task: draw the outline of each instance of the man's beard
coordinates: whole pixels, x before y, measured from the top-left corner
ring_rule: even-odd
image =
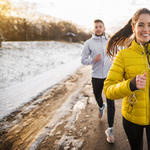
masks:
[[[103,36],[105,34],[103,33],[99,35],[98,35],[95,33],[96,36]]]

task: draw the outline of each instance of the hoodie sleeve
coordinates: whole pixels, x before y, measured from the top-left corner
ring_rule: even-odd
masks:
[[[88,42],[86,42],[84,46],[82,54],[81,63],[84,65],[90,65],[94,63],[94,58],[91,58],[91,50],[90,50]]]

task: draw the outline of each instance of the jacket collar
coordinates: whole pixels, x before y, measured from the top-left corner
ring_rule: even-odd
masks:
[[[146,46],[147,48],[150,53],[150,40],[149,42],[144,44],[144,45],[137,44],[135,40],[134,39],[131,45],[131,48],[138,53],[143,54],[143,53],[146,54]]]
[[[106,34],[105,32],[104,35],[100,36],[96,36],[93,32],[92,37],[93,39],[98,40],[103,39],[108,40],[109,38]]]

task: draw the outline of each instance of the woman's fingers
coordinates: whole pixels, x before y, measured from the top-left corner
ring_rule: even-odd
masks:
[[[146,84],[146,77],[147,73],[146,72],[142,75],[137,75],[136,78],[136,85],[137,89],[144,88]]]

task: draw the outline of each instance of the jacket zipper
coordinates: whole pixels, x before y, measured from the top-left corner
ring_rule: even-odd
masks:
[[[147,57],[147,59],[149,66],[149,70],[150,68],[150,63],[149,58],[150,52],[148,50],[148,45],[149,44],[145,45]],[[149,104],[150,102],[150,88],[149,90]],[[150,116],[149,117],[149,124],[150,122]],[[149,113],[150,115],[150,110],[149,109]]]
[[[102,47],[102,55],[103,53],[103,40],[101,36],[100,40]],[[103,64],[104,60],[102,63],[102,79],[103,77]],[[100,56],[103,57],[104,59],[104,56]]]

